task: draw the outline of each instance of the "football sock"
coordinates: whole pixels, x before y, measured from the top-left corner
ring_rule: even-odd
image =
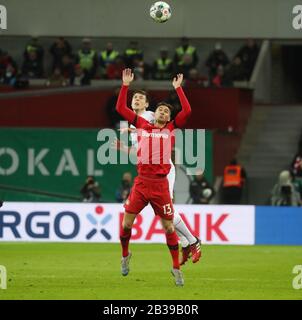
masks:
[[[187,239],[180,233],[176,230],[176,227],[175,230],[179,238],[180,242],[182,248],[184,248],[190,245],[189,244],[189,243]]]
[[[173,268],[178,269],[180,268],[179,259],[178,240],[178,238],[176,233],[175,231],[172,233],[166,233],[166,242],[171,254],[173,262]]]
[[[182,247],[186,247],[190,244],[191,245],[195,243],[196,242],[196,238],[192,234],[187,227],[179,214],[179,213],[174,212],[174,216],[173,223],[178,235],[179,235]]]
[[[120,240],[122,248],[122,255],[123,257],[127,257],[129,254],[129,243],[131,236],[131,230],[129,230],[125,231],[121,226],[120,233]]]

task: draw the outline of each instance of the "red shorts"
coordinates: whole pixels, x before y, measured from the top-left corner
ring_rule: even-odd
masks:
[[[127,213],[137,214],[141,212],[145,206],[147,206],[149,202],[153,209],[155,214],[166,220],[172,220],[174,215],[174,209],[169,190],[169,185],[168,181],[166,177],[162,178],[154,179],[138,176],[134,179],[134,184],[131,191],[129,196],[124,205],[124,207]]]

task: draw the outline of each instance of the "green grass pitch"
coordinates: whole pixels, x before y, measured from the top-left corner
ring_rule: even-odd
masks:
[[[177,299],[302,299],[302,290],[293,290],[292,281],[295,276],[292,272],[294,265],[302,265],[302,246],[203,246],[203,257],[201,261],[195,264],[190,261],[182,268],[185,279],[185,287],[176,287],[170,272],[171,262],[167,246],[159,244],[134,244],[130,246],[133,254],[130,266],[131,270],[127,277],[121,277],[120,272],[120,248],[118,244],[34,243],[2,243],[0,245],[0,265],[4,265],[7,269],[7,290],[0,289],[0,299],[91,299],[110,300],[133,299]]]

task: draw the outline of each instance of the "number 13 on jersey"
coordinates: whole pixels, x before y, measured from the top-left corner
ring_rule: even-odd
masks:
[[[173,213],[171,206],[171,204],[169,203],[164,205],[163,206],[164,214],[167,215],[172,215]]]

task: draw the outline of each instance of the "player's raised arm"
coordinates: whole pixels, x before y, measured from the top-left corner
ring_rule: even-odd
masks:
[[[117,102],[116,107],[117,112],[126,120],[132,124],[133,124],[136,118],[136,114],[130,109],[127,106],[127,96],[128,88],[130,84],[133,80],[134,79],[134,75],[131,70],[132,69],[124,69],[122,75],[122,79],[123,83],[119,94]]]
[[[191,107],[189,103],[181,86],[183,79],[183,74],[177,74],[177,75],[173,80],[172,84],[176,91],[180,101],[182,108],[182,109],[177,115],[174,121],[175,125],[180,128],[184,126],[189,117],[191,113]]]

